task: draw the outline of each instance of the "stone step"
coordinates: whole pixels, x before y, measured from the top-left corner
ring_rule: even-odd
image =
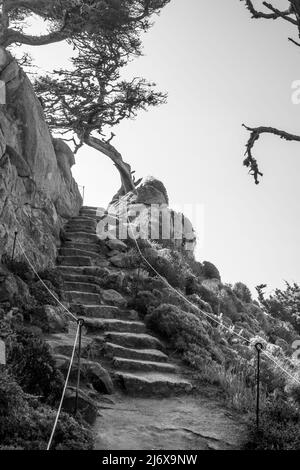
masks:
[[[92,218],[90,218],[82,216],[78,216],[68,220],[67,225],[79,224],[81,225],[83,224],[87,226],[93,227],[95,228],[97,224],[96,225],[96,221]]]
[[[120,380],[126,392],[131,395],[156,396],[171,396],[169,395],[188,393],[192,391],[192,384],[187,380],[179,377],[179,376],[171,374],[165,374],[152,372],[144,373],[133,373],[118,371],[117,370],[116,375]]]
[[[110,319],[127,320],[138,321],[138,313],[134,311],[124,310],[119,309],[119,307],[104,305],[83,305],[84,312],[84,316],[89,318],[102,319]],[[70,307],[72,312],[76,312],[78,309],[78,305],[72,303]]]
[[[108,354],[112,357],[117,356],[120,358],[148,361],[161,362],[163,363],[168,361],[168,356],[161,351],[156,349],[136,349],[128,348],[115,344],[107,342],[105,345],[105,349]]]
[[[146,334],[127,333],[113,332],[107,332],[105,336],[106,341],[114,343],[128,348],[141,349],[164,349],[162,343],[156,338],[150,335]]]
[[[65,272],[62,272],[62,275],[65,282],[72,282],[94,284],[95,286],[99,286],[100,285],[98,281],[97,277],[85,274],[77,274]]]
[[[97,223],[96,219],[93,217],[88,216],[90,215],[78,215],[78,216],[71,219],[69,220],[72,221],[78,222],[80,223],[85,221],[90,223],[96,225]]]
[[[91,266],[69,266],[67,265],[65,266],[60,265],[56,267],[61,273],[62,275],[69,274],[84,274],[85,269],[87,268],[91,269]]]
[[[80,224],[76,223],[78,224],[68,224],[64,226],[64,230],[67,235],[70,232],[82,232],[94,234],[96,233],[96,229],[95,227],[91,227],[85,224]]]
[[[80,317],[85,320],[85,325],[84,325],[87,329],[88,333],[103,332],[111,332],[144,333],[146,330],[144,322],[133,321],[114,319],[100,319],[84,317]]]
[[[82,216],[87,216],[94,219],[95,221],[98,218],[100,218],[100,213],[98,216],[96,210],[84,209],[85,210],[81,209],[79,215]]]
[[[90,206],[82,206],[80,210],[92,210],[97,211],[98,209],[98,207]]]
[[[113,363],[115,368],[119,370],[133,371],[150,372],[173,373],[177,373],[177,368],[175,365],[167,363],[150,361],[138,360],[129,359],[120,357],[113,357]]]
[[[98,242],[99,239],[97,235],[93,233],[89,233],[84,231],[71,231],[73,232],[68,231],[65,235],[66,242],[67,241],[77,241],[79,240],[84,242],[86,241],[89,243],[94,242]]]
[[[64,291],[66,297],[70,303],[75,303],[85,305],[90,305],[101,304],[101,299],[99,295],[95,293],[82,292],[74,291]]]
[[[58,354],[67,356],[70,358],[73,350],[75,334],[76,332],[76,323],[74,329],[71,333],[67,334],[59,334],[49,335],[46,339],[47,344],[49,345],[50,349],[54,354]],[[93,341],[93,339],[84,335],[82,337],[82,357],[88,357]]]
[[[81,357],[80,371],[81,373],[80,375],[81,385],[83,381],[87,384],[92,384],[95,389],[96,390],[101,393],[110,394],[113,392],[113,384],[109,374],[98,362],[85,359],[86,358]],[[56,367],[66,376],[69,366],[70,358],[64,355],[56,354],[54,358],[56,363]],[[69,378],[71,382],[75,382],[77,379],[78,369],[78,365],[77,361],[74,361],[70,374]]]
[[[63,248],[72,249],[74,249],[86,251],[98,254],[102,251],[97,243],[83,243],[77,242],[79,243],[73,242],[75,243],[70,242],[66,242],[63,244]]]
[[[94,293],[99,294],[99,289],[97,285],[95,284],[79,282],[75,282],[65,281],[64,285],[64,289],[67,291],[75,291],[89,293]]]
[[[57,261],[60,266],[69,266],[74,267],[72,266],[78,267],[83,266],[81,267],[91,266],[92,262],[90,257],[82,256],[58,256]]]
[[[67,257],[74,256],[80,256],[89,257],[93,259],[98,256],[100,256],[102,255],[94,252],[90,252],[86,250],[79,249],[75,248],[63,247],[59,249],[59,254],[62,256],[69,256]],[[104,255],[103,258],[104,260]]]

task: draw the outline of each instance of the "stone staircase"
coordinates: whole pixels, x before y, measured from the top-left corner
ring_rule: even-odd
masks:
[[[70,302],[71,311],[78,313],[80,307],[85,314],[79,316],[85,320],[85,335],[84,343],[100,351],[98,359],[100,364],[105,364],[116,384],[129,394],[136,395],[167,395],[191,392],[192,387],[191,383],[180,375],[180,367],[169,362],[165,346],[161,341],[147,331],[145,323],[139,319],[138,313],[125,307],[127,302],[119,293],[102,289],[96,279],[99,274],[99,268],[106,268],[112,271],[120,271],[110,263],[110,250],[104,242],[99,240],[96,234],[96,226],[99,219],[96,212],[96,208],[88,207],[82,207],[79,215],[70,220],[65,227],[64,242],[57,261],[65,283],[65,299]],[[60,355],[65,351],[60,342],[52,339],[52,345],[54,352]],[[112,296],[112,302],[104,301]],[[114,295],[119,297],[114,302]]]

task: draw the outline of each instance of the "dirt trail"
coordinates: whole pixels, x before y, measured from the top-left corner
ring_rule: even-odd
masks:
[[[211,401],[206,397],[198,397],[191,395],[187,395],[179,397],[157,398],[139,398],[123,395],[113,396],[114,404],[101,409],[100,415],[94,426],[94,434],[96,438],[96,444],[95,449],[100,450],[237,450],[241,447],[246,436],[246,427],[238,418],[225,409],[216,401]]]

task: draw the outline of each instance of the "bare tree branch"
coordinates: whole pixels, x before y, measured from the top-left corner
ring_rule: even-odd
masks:
[[[25,35],[18,31],[12,29],[8,29],[5,41],[3,46],[7,47],[12,44],[16,43],[20,43],[25,45],[36,46],[46,45],[51,44],[56,42],[60,42],[68,38],[69,36],[68,32],[64,31],[65,30],[60,30],[50,33],[46,35],[38,36]]]
[[[260,172],[257,161],[254,157],[252,153],[255,144],[259,139],[262,134],[272,134],[278,136],[282,139],[289,141],[295,141],[300,142],[300,136],[293,134],[271,127],[265,127],[263,126],[252,128],[243,124],[243,125],[250,133],[250,137],[246,145],[246,153],[245,151],[246,158],[244,161],[244,165],[248,168],[250,173],[254,178],[256,184],[259,184],[259,177],[264,175]]]
[[[297,24],[297,21],[291,18],[290,19],[290,15],[294,12],[290,8],[284,11],[281,11],[277,9],[267,2],[264,1],[262,4],[267,8],[273,12],[271,13],[267,13],[260,11],[257,10],[254,6],[252,0],[242,0],[240,1],[245,1],[247,9],[249,10],[253,18],[258,19],[262,18],[265,19],[275,19],[282,18],[293,23],[293,24]]]

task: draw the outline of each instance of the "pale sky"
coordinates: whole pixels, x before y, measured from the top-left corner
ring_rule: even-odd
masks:
[[[204,234],[204,244],[197,248],[197,259],[212,261],[219,269],[224,282],[244,281],[253,291],[255,285],[266,283],[271,289],[283,286],[283,280],[300,281],[300,237],[299,204],[300,144],[284,142],[274,136],[263,136],[254,150],[265,176],[258,187],[241,164],[248,133],[240,126],[244,122],[249,125],[270,125],[300,134],[300,105],[291,104],[292,82],[300,79],[300,49],[288,42],[287,37],[293,33],[293,27],[281,21],[253,21],[241,0],[172,0],[144,39],[144,57],[132,63],[126,71],[126,76],[142,76],[157,83],[158,87],[169,94],[167,105],[140,114],[136,121],[124,122],[114,131],[117,135],[113,143],[136,172],[137,177],[152,175],[163,181],[170,195],[170,204],[203,204],[205,210],[204,225],[198,226],[195,219],[195,230]],[[84,148],[78,153],[73,173],[77,183],[86,187],[85,205],[106,206],[120,185],[118,173],[108,158],[89,148]],[[34,55],[41,66],[48,70],[66,63],[70,49],[61,44],[34,49]]]

